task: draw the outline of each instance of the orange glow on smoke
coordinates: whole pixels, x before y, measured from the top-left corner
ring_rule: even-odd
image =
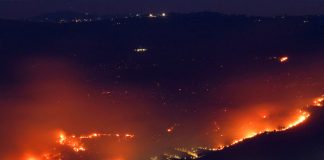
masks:
[[[299,110],[297,116],[296,114],[296,118],[290,122],[287,123],[285,127],[275,128],[268,128],[261,130],[260,130],[257,132],[253,131],[249,131],[244,134],[243,134],[242,138],[239,138],[226,145],[220,144],[219,144],[214,148],[210,150],[223,150],[223,149],[231,146],[241,142],[245,140],[245,139],[249,139],[266,132],[277,132],[284,131],[297,126],[302,123],[306,120],[311,116],[310,113],[307,112],[302,110]],[[314,102],[317,102],[313,104],[318,104],[319,102],[321,103],[320,107],[321,106],[323,101],[321,98],[317,98]],[[267,118],[267,116],[262,116],[262,118]]]
[[[185,118],[174,107],[161,107],[158,102],[151,102],[151,92],[142,91],[151,88],[119,88],[115,89],[109,85],[103,87],[108,90],[103,93],[101,86],[96,93],[91,91],[97,86],[91,86],[79,81],[79,76],[70,66],[60,62],[49,66],[45,60],[45,67],[41,65],[39,69],[32,68],[24,73],[21,79],[26,81],[13,93],[12,97],[24,97],[10,102],[0,100],[0,105],[9,108],[9,116],[0,114],[10,120],[5,127],[7,134],[0,134],[4,137],[9,136],[10,140],[6,141],[4,146],[11,144],[14,148],[4,152],[10,156],[18,156],[14,153],[19,153],[18,158],[6,158],[10,160],[56,160],[64,154],[60,149],[66,149],[77,155],[81,155],[96,152],[103,153],[99,157],[103,159],[121,159],[125,160],[136,159],[144,159],[149,156],[154,156],[167,151],[171,148],[184,147],[192,148],[202,146],[218,150],[235,144],[247,139],[266,132],[286,130],[302,123],[311,116],[309,112],[299,109],[310,102],[315,106],[322,106],[324,100],[322,96],[310,101],[310,97],[323,94],[316,88],[321,88],[320,83],[311,83],[306,87],[319,84],[301,95],[306,98],[296,98],[297,91],[307,89],[301,87],[294,89],[288,88],[299,83],[299,79],[293,81],[280,77],[278,81],[271,82],[277,74],[271,74],[269,85],[258,85],[254,81],[246,85],[243,81],[239,83],[229,82],[228,86],[235,88],[237,90],[225,88],[228,92],[217,90],[215,95],[224,95],[225,99],[229,99],[229,103],[224,104],[224,108],[213,104],[213,95],[206,94],[206,104],[212,104],[210,108],[203,106],[195,112],[185,111]],[[258,82],[268,82],[254,76],[250,76]],[[64,128],[65,132],[56,132],[52,135],[57,128]],[[273,91],[272,84],[280,84],[277,89]],[[25,151],[34,151],[30,155],[24,156]],[[171,108],[176,114],[170,114],[170,110],[164,108]],[[15,126],[22,126],[22,129],[11,128]],[[319,72],[314,70],[315,79]],[[302,80],[300,84],[306,84]],[[180,116],[175,118],[171,115]],[[196,154],[189,152],[192,156]],[[288,57],[283,61],[288,61]],[[193,98],[202,98],[198,96]],[[283,90],[287,87],[287,91]]]
[[[34,155],[35,154],[27,153],[29,154],[25,154],[21,160],[43,160],[39,157]]]
[[[301,115],[299,116],[297,120],[294,121],[289,124],[288,125],[286,128],[281,129],[282,131],[285,130],[289,129],[298,125],[306,120],[310,115],[309,113],[304,111],[300,111]]]
[[[40,160],[38,158],[31,156],[32,157],[29,157],[25,160]]]

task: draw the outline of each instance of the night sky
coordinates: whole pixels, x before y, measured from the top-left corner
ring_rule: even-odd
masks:
[[[170,12],[186,12],[209,11],[214,11],[223,13],[234,14],[263,15],[278,15],[287,14],[291,15],[312,14],[324,14],[324,1],[320,0],[199,0],[201,1],[193,0],[55,0],[0,0],[0,18],[24,18],[50,12],[68,11],[85,12],[104,14],[120,14],[142,12],[159,12],[163,11]]]

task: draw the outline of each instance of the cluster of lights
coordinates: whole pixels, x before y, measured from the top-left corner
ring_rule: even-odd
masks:
[[[101,19],[100,18],[94,19],[88,18],[90,19],[86,18],[75,18],[71,20],[67,19],[62,19],[58,20],[58,23],[62,24],[65,23],[72,23],[70,22],[75,23],[84,23],[96,21]]]
[[[189,150],[184,148],[176,148],[176,150],[184,153],[188,155],[193,159],[195,159],[199,158],[199,156],[197,152],[198,151],[193,150]]]
[[[143,53],[147,51],[147,49],[145,48],[137,48],[133,50],[136,52],[141,53]]]
[[[160,14],[155,14],[151,13],[147,16],[150,18],[164,17],[167,17],[167,14],[164,12]]]
[[[162,155],[164,155],[166,160],[173,160],[178,159],[182,159],[184,158],[176,154],[172,154],[166,153],[164,154]],[[159,160],[159,157],[152,157],[151,160]]]

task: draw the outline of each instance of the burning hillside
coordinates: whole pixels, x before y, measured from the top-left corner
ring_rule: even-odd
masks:
[[[12,85],[10,91],[1,93],[3,97],[8,97],[8,99],[0,99],[0,103],[3,107],[1,114],[6,121],[1,122],[6,130],[0,133],[1,137],[7,137],[3,141],[5,148],[1,146],[0,155],[9,160],[121,160],[159,159],[161,154],[168,159],[185,157],[192,158],[201,158],[201,152],[212,151],[224,151],[261,134],[276,131],[286,131],[298,125],[313,116],[302,106],[321,106],[324,98],[311,99],[316,94],[321,93],[321,82],[313,79],[302,79],[294,80],[291,74],[298,76],[306,74],[297,70],[280,71],[276,76],[254,76],[243,81],[239,79],[228,81],[217,90],[200,93],[192,91],[185,87],[177,87],[175,96],[173,92],[160,93],[164,86],[159,83],[155,83],[154,87],[150,86],[140,87],[122,82],[117,83],[108,78],[107,82],[98,82],[84,72],[81,67],[63,59],[41,58],[41,59],[26,60],[19,63],[24,69],[18,68],[16,74],[12,78],[17,80]],[[316,70],[307,74],[307,76],[316,76],[321,79]],[[187,103],[189,96],[193,103]],[[283,68],[288,63],[279,65]]]

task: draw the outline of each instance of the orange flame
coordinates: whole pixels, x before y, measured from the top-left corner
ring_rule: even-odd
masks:
[[[297,126],[305,121],[311,116],[310,113],[307,112],[302,110],[299,110],[299,114],[297,119],[294,121],[290,123],[285,127],[271,130],[267,129],[265,131],[255,132],[250,132],[246,134],[243,138],[235,140],[230,144],[228,145],[220,145],[215,148],[209,149],[207,150],[222,150],[225,148],[232,146],[245,140],[248,139],[252,138],[258,135],[262,134],[266,132],[276,132],[285,131],[292,128]],[[313,101],[313,105],[319,107],[323,105],[324,100],[323,96],[318,98],[317,98]],[[267,118],[267,116],[262,116],[262,118]]]

